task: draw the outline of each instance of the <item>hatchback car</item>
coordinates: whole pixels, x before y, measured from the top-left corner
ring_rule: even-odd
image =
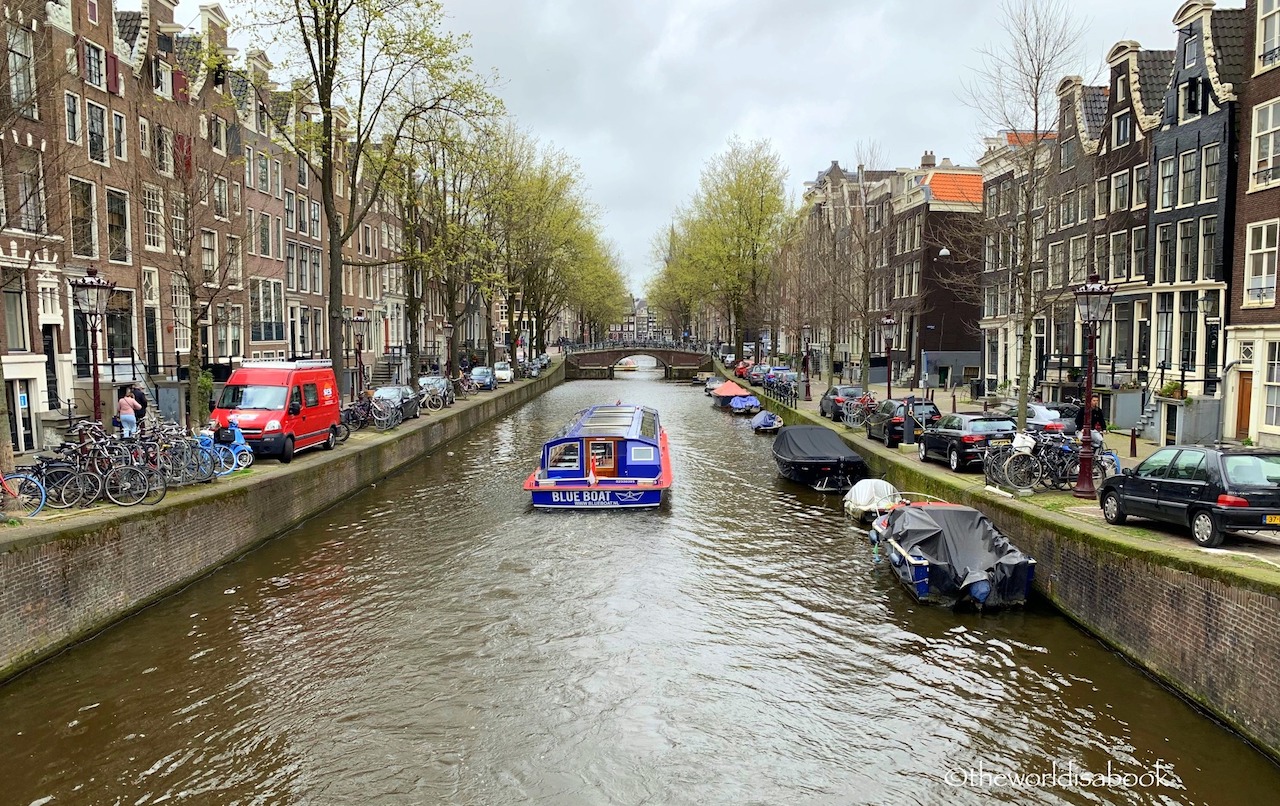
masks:
[[[880,439],[888,448],[903,441],[906,410],[905,401],[889,399],[881,402],[877,409],[869,416],[866,426],[868,439]],[[932,425],[941,419],[941,413],[932,402],[917,400],[914,404],[914,412],[916,424],[914,435],[917,440],[922,436],[924,427]]]
[[[500,361],[495,363],[493,371],[497,381],[503,383],[512,383],[515,379],[515,374],[511,364],[505,361]]]
[[[751,385],[761,385],[764,381],[766,376],[772,368],[766,364],[756,364],[749,369],[747,373],[747,379]]]
[[[472,368],[470,375],[471,379],[480,389],[490,391],[496,390],[497,386],[497,380],[492,368],[485,366]]]
[[[1044,404],[1028,402],[1026,429],[1032,432],[1055,432],[1071,435],[1075,434],[1077,430],[1074,420],[1074,411],[1071,418],[1064,417],[1060,411],[1050,408]],[[995,408],[995,412],[1016,421],[1018,408],[1015,402],[1001,405]]]
[[[404,419],[416,418],[420,416],[420,398],[410,386],[384,386],[376,389],[373,397],[386,400],[399,407]]]
[[[837,385],[829,388],[823,395],[819,403],[820,416],[829,417],[835,422],[841,422],[844,402],[849,399],[857,397],[863,393],[860,387],[847,385]]]
[[[1254,449],[1226,449],[1188,445],[1163,447],[1134,468],[1124,468],[1121,475],[1108,477],[1099,488],[1099,502],[1105,519],[1112,524],[1123,524],[1130,515],[1190,527],[1192,539],[1202,547],[1220,546],[1226,534],[1263,531],[1280,534],[1280,452]]]
[[[934,426],[925,428],[918,444],[918,454],[921,461],[928,461],[931,457],[944,458],[952,471],[961,472],[971,465],[982,462],[987,448],[1010,444],[1016,432],[1016,425],[1012,419],[998,415],[978,413],[945,414]]]

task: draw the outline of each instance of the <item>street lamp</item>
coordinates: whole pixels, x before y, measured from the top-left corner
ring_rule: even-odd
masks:
[[[84,317],[90,333],[90,356],[92,376],[94,417],[100,420],[102,412],[100,394],[100,371],[97,356],[97,335],[116,283],[98,276],[97,267],[89,267],[85,277],[69,280],[72,291],[74,308]]]
[[[359,392],[363,392],[364,387],[363,358],[363,352],[369,319],[361,313],[344,319],[350,327],[353,335],[356,363],[356,381],[352,388],[352,399],[354,400]]]
[[[453,363],[454,354],[452,341],[452,337],[454,330],[454,324],[450,321],[445,321],[441,327],[445,340],[446,370],[446,374],[449,374]]]
[[[1093,462],[1094,456],[1092,439],[1093,389],[1096,355],[1096,327],[1106,317],[1115,288],[1101,283],[1098,275],[1090,275],[1087,282],[1074,291],[1079,313],[1088,335],[1087,369],[1084,402],[1083,436],[1077,483],[1073,495],[1078,498],[1094,499],[1096,492],[1093,482]]]
[[[810,386],[810,358],[809,347],[811,335],[811,326],[807,323],[802,327],[804,356],[803,362],[804,378],[804,401],[812,401]]]
[[[892,313],[888,313],[882,318],[881,323],[884,333],[886,360],[886,399],[892,399],[891,387],[892,377],[892,361],[891,356],[893,341],[893,330],[897,323]]]

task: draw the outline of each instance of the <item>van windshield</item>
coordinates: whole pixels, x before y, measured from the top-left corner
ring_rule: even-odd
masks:
[[[227,385],[223,390],[217,405],[218,409],[246,409],[279,410],[284,409],[287,388],[278,386],[238,385]]]

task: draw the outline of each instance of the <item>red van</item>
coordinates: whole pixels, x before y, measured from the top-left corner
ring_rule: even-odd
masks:
[[[258,456],[279,456],[282,462],[290,462],[295,452],[319,445],[329,450],[336,444],[337,426],[340,420],[339,392],[331,362],[327,360],[246,360],[243,365],[232,372],[211,415],[211,421],[225,427],[229,417],[235,416],[247,442]]]

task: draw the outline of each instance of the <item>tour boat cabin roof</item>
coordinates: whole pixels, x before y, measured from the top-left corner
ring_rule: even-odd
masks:
[[[595,406],[579,412],[556,439],[586,437],[613,437],[651,441],[656,443],[659,433],[658,415],[656,410],[641,406],[615,404]]]

